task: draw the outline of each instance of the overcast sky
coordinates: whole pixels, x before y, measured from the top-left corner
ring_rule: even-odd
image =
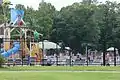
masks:
[[[59,10],[63,7],[69,5],[70,5],[75,2],[79,2],[83,0],[45,0],[43,1],[48,2],[53,3],[51,4],[55,6],[57,10]],[[41,1],[42,0],[9,0],[13,3],[12,4],[16,5],[14,4],[22,4],[26,6],[30,6],[34,8],[35,9],[37,9],[39,4]],[[107,0],[98,0],[101,2],[102,1],[103,2]],[[109,0],[112,1],[120,1],[120,0]]]

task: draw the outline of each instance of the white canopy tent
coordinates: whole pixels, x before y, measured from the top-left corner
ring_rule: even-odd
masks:
[[[108,51],[114,51],[114,47],[111,47],[106,50]],[[119,51],[117,50],[119,49],[115,48],[116,51]]]
[[[66,50],[70,50],[72,48],[69,47],[65,47]]]
[[[39,47],[43,49],[43,45],[44,47],[44,49],[57,49],[55,48],[60,49],[61,47],[60,46],[53,42],[50,42],[46,40],[42,42],[39,42]]]

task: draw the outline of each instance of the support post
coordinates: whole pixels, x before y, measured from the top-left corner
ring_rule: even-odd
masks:
[[[70,61],[70,66],[72,66],[72,65],[71,62],[72,63],[71,60],[72,62],[72,57],[70,49],[69,51]]]
[[[116,66],[116,50],[114,46],[114,66]]]
[[[86,50],[87,60],[87,67],[88,65],[88,46],[86,46]]]
[[[44,45],[43,36],[42,38],[42,63],[44,67]]]
[[[58,46],[56,42],[56,66],[58,66],[58,53],[59,55],[58,50]]]
[[[0,52],[1,52],[1,48],[2,38],[0,38]],[[0,53],[0,54],[1,54],[2,53]]]
[[[104,46],[103,44],[103,66],[106,66],[106,44],[107,43],[103,42]]]

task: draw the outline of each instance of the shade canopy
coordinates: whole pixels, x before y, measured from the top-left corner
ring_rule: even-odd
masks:
[[[108,51],[114,51],[114,47],[111,47],[106,50]],[[115,48],[116,51],[119,49]]]
[[[65,47],[66,50],[70,50],[72,48],[69,47]]]
[[[42,42],[39,42],[39,47],[43,49],[44,48],[45,49],[56,49],[56,48],[60,49],[61,47],[55,43],[54,42],[50,42],[46,40]],[[43,47],[43,46],[44,46],[45,47]]]

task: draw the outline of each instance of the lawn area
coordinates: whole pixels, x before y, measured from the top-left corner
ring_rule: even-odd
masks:
[[[10,72],[6,71],[8,72],[0,72],[0,80],[120,80],[120,73],[105,73],[99,72],[101,73],[97,72],[33,72],[35,71],[31,72],[22,72],[16,71],[18,72],[14,72],[8,71]]]
[[[120,71],[120,67],[119,66],[115,67],[110,66],[106,67],[102,66],[87,66],[89,67],[85,66],[76,66],[72,67],[68,66],[47,66],[49,67],[43,66],[17,66],[13,67],[10,67],[0,68],[0,71]]]
[[[47,67],[43,66],[17,66],[13,67],[10,67],[0,68],[0,80],[120,80],[120,68],[119,66],[115,67],[111,67],[97,66],[76,66],[72,67],[68,66],[51,66]],[[73,72],[75,71],[93,71],[91,72]],[[114,72],[114,73],[111,71],[117,71],[119,72]],[[64,72],[60,72],[61,71],[66,71]],[[98,72],[99,71],[104,71],[102,72]],[[93,72],[94,71],[95,71],[97,72]],[[57,70],[58,72],[56,72]],[[70,72],[67,72],[68,71]]]

